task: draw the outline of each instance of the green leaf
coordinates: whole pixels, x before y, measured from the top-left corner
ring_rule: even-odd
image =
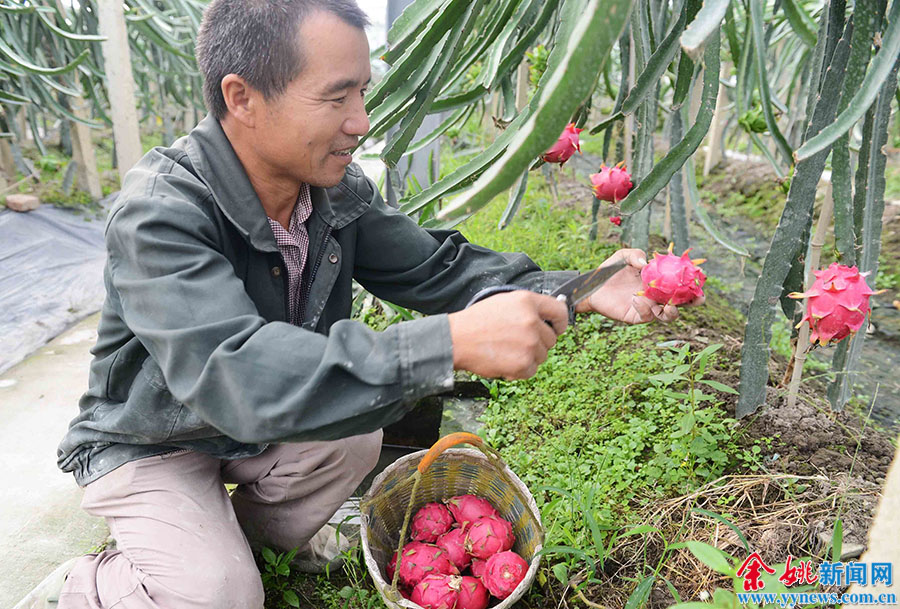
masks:
[[[278,561],[275,554],[269,547],[264,547],[261,552],[265,562],[270,564],[274,564]]]
[[[676,438],[682,437],[690,433],[696,423],[696,416],[691,412],[686,412],[679,420],[679,427],[677,431],[670,436]]]
[[[289,565],[283,563],[279,563],[276,568],[276,573],[283,576],[290,576],[290,570]]]
[[[643,606],[646,602],[652,589],[655,579],[655,575],[650,575],[643,579],[638,585],[629,597],[625,605],[625,609],[637,609]]]
[[[343,586],[339,592],[339,596],[344,599],[348,599],[352,597],[354,593],[354,589],[350,586]]]
[[[830,124],[813,137],[805,142],[794,154],[794,158],[798,162],[826,149],[839,137],[850,130],[865,113],[874,101],[884,83],[888,78],[900,52],[900,2],[891,2],[887,28],[882,37],[882,46],[871,62],[871,66],[859,88],[844,111]]]
[[[702,47],[712,35],[717,33],[728,8],[730,0],[706,0],[693,21],[681,36],[681,46],[684,52],[695,61],[701,56]]]
[[[842,553],[843,529],[842,520],[839,518],[835,520],[833,529],[832,544],[832,562],[840,562]]]
[[[687,541],[682,543],[694,556],[704,564],[713,570],[724,575],[734,576],[735,570],[729,561],[729,557],[722,551],[708,544],[697,541]]]
[[[737,526],[723,516],[714,512],[700,508],[694,507],[691,511],[713,518],[724,524],[730,528],[735,532],[742,543],[745,549],[749,554],[750,548],[746,538]]]
[[[549,66],[556,50],[551,52],[548,68],[535,95],[538,100],[537,107],[525,125],[518,129],[503,156],[481,175],[471,189],[459,196],[438,215],[440,220],[453,220],[473,213],[488,203],[493,197],[509,187],[524,170],[555,141],[580,104],[590,93],[616,39],[626,23],[631,7],[631,0],[612,0],[601,7],[600,0],[590,0],[584,13],[587,18],[575,23],[571,38],[556,41],[561,46],[559,65],[551,72]]]
[[[738,394],[739,392],[733,388],[716,381],[711,380],[707,379],[700,379],[699,382],[707,385],[719,391],[731,394]]]
[[[284,590],[282,597],[285,603],[292,607],[299,608],[300,604],[299,598],[295,592],[291,590]]]
[[[641,535],[652,532],[660,533],[659,529],[650,525],[640,525],[633,528],[622,534],[618,537],[622,537],[634,535]]]
[[[568,572],[568,566],[564,563],[558,563],[552,566],[552,571],[554,575],[560,583],[564,585],[568,585],[569,581]]]
[[[799,38],[809,47],[814,47],[817,41],[816,30],[816,24],[799,3],[794,0],[783,0],[782,5],[785,14],[792,28]]]

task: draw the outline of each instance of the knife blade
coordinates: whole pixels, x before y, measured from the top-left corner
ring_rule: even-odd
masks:
[[[568,281],[550,293],[559,300],[563,300],[571,309],[598,289],[614,275],[627,266],[623,260],[582,274]]]

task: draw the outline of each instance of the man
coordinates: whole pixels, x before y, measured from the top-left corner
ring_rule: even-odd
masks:
[[[106,299],[93,352],[90,386],[59,450],[59,465],[85,487],[84,509],[107,520],[118,547],[76,560],[58,598],[60,608],[262,608],[263,591],[251,551],[260,547],[299,548],[297,568],[314,572],[332,564],[346,543],[325,523],[377,462],[383,426],[400,418],[418,398],[451,388],[455,368],[489,377],[524,378],[532,376],[568,323],[565,306],[544,294],[573,273],[544,273],[524,255],[499,254],[467,243],[458,232],[425,230],[385,204],[374,186],[351,161],[350,152],[369,127],[363,99],[370,76],[365,16],[352,0],[213,0],[205,14],[196,45],[210,115],[169,149],[153,149],[128,174],[107,225]],[[633,324],[678,315],[635,295],[644,253],[627,249],[615,254],[631,264],[580,308]],[[381,298],[431,314],[377,333],[349,319],[352,278]],[[469,308],[462,308],[479,289],[508,282],[534,289],[495,295]],[[238,485],[230,497],[223,483]]]

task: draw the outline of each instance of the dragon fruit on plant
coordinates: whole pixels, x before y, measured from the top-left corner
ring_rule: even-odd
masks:
[[[481,517],[490,515],[499,516],[498,512],[489,501],[480,497],[473,495],[463,495],[453,497],[446,501],[447,507],[455,520],[463,529]]]
[[[472,576],[462,576],[459,585],[459,598],[455,609],[486,609],[489,602],[489,593],[487,589],[480,579]]]
[[[418,584],[425,576],[434,574],[451,575],[457,575],[458,571],[444,550],[434,545],[421,542],[414,541],[404,545],[399,563],[399,581],[401,585],[410,588]]]
[[[487,561],[482,579],[491,594],[502,600],[510,596],[517,586],[525,578],[529,565],[521,556],[512,551],[504,551],[491,556]]]
[[[410,600],[426,609],[455,609],[459,596],[459,590],[458,577],[445,575],[427,575],[413,589]]]
[[[515,541],[511,523],[497,516],[485,516],[472,523],[467,531],[465,546],[468,553],[476,558],[486,559],[494,554],[510,549]]]
[[[450,511],[441,503],[433,502],[425,505],[417,511],[412,520],[411,527],[411,536],[413,540],[429,543],[433,543],[437,540],[439,536],[449,531],[453,524],[454,520]]]
[[[631,176],[628,172],[623,163],[610,167],[601,164],[599,173],[591,174],[590,178],[594,195],[597,199],[609,202],[615,203],[624,199],[632,189],[634,185],[631,180]]]
[[[610,218],[609,216],[609,221],[613,224],[617,226],[621,226],[622,222],[622,220],[621,216],[611,216]]]
[[[802,320],[810,323],[810,343],[824,346],[833,341],[837,342],[858,331],[863,324],[869,309],[869,297],[875,293],[866,282],[865,277],[870,273],[861,273],[856,266],[850,267],[833,262],[829,267],[814,272],[816,279],[806,292],[788,294],[792,299],[807,298],[807,311]]]
[[[654,257],[641,271],[643,286],[643,291],[639,293],[660,304],[682,305],[703,296],[702,288],[707,277],[698,266],[706,260],[702,259],[691,260],[688,255],[690,249],[686,250],[681,256],[677,256],[672,253],[673,246],[669,245],[668,253],[664,254],[655,253]]]
[[[460,572],[469,566],[471,558],[465,549],[465,543],[466,533],[464,529],[460,528],[454,528],[449,531],[438,538],[436,545],[447,552],[448,556]]]
[[[565,128],[555,144],[544,153],[541,157],[545,162],[552,163],[558,163],[562,166],[577,150],[580,154],[580,148],[579,133],[584,129],[577,128],[574,123],[569,123]]]

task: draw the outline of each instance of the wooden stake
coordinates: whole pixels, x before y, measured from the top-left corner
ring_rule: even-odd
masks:
[[[807,289],[814,281],[814,271],[818,269],[822,247],[833,216],[834,204],[831,181],[826,183],[825,195],[814,235],[811,241],[807,275],[805,279],[805,285]],[[794,361],[787,401],[788,408],[793,407],[796,403],[803,368],[809,349],[809,340],[810,328],[808,322],[803,322],[800,328],[794,353]],[[807,305],[807,298],[798,302],[804,309]]]
[[[722,138],[723,132],[726,122],[726,106],[728,102],[726,87],[720,85],[711,126],[707,140],[707,148],[703,171],[703,176],[708,176],[712,169],[721,162],[723,157],[722,146]],[[728,76],[730,69],[727,62],[723,61],[721,67],[720,78],[724,80]]]

